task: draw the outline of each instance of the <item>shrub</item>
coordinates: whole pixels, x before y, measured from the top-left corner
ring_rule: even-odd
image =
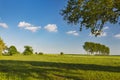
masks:
[[[63,55],[65,53],[61,52],[60,51],[60,55]]]
[[[43,52],[39,52],[39,55],[43,55],[44,53]]]
[[[35,54],[38,54],[36,51]]]

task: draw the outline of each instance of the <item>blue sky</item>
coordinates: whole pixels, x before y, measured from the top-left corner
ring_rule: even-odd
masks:
[[[97,42],[109,46],[111,50],[111,54],[118,55],[120,54],[120,25],[116,24],[117,25],[108,24],[110,23],[105,24],[103,34],[99,37],[95,37],[90,34],[90,30],[84,30],[81,32],[79,32],[79,25],[70,25],[65,22],[67,21],[64,21],[62,16],[60,14],[60,10],[66,5],[67,1],[68,0],[0,0],[0,35],[6,44],[6,45],[11,46],[9,45],[14,45],[16,46],[18,50],[22,52],[24,49],[24,45],[28,45],[32,46],[35,52],[38,51],[38,52],[51,53],[58,53],[62,52],[67,53],[85,53],[85,52],[82,47],[83,43],[87,41]]]

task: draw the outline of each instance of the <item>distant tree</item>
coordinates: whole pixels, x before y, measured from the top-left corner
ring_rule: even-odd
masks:
[[[38,54],[36,51],[35,54]]]
[[[75,24],[76,26],[76,24],[80,25],[80,32],[84,26],[87,29],[91,29],[91,33],[94,34],[96,35],[94,36],[100,35],[100,33],[101,33],[104,26],[104,24],[106,24],[108,22],[112,24],[115,24],[120,22],[120,0],[68,0],[67,5],[67,6],[62,9],[61,14],[68,23]]]
[[[84,49],[87,53],[88,55],[89,51],[89,43],[87,42],[85,42],[83,46]]]
[[[41,55],[45,54],[42,52],[37,53],[40,55]]]
[[[1,57],[2,53],[7,47],[2,39],[0,37],[0,55]]]
[[[85,42],[83,46],[84,50],[88,53],[93,54],[91,55],[96,54],[98,55],[99,52],[99,55],[109,55],[110,51],[109,47],[106,47],[105,45],[97,43],[89,42]]]
[[[33,54],[33,50],[31,46],[24,46],[25,49],[23,53],[25,55],[29,55]]]
[[[62,52],[60,52],[60,55],[64,55],[64,53]]]
[[[100,54],[100,48],[101,44],[97,43],[96,44],[96,54]]]
[[[109,55],[110,54],[110,50],[109,47],[106,47],[106,55]]]
[[[11,55],[18,54],[19,53],[16,48],[16,47],[12,45],[12,47],[11,45],[8,49],[8,54]]]

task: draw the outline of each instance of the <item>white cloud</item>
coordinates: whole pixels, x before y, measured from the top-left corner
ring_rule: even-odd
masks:
[[[31,25],[33,24],[28,23],[24,21],[23,22],[19,22],[18,27],[23,28],[23,29],[31,31],[31,32],[35,32],[41,28],[42,27]]]
[[[57,32],[58,31],[57,28],[56,24],[49,24],[43,28],[50,32]]]
[[[74,33],[73,35],[78,36],[79,34],[78,33]]]
[[[28,27],[33,26],[31,24],[23,21],[24,22],[19,22],[18,26],[21,27]]]
[[[7,28],[8,28],[8,25],[5,23],[0,23],[0,27]]]
[[[113,37],[120,39],[120,34],[117,34]]]
[[[30,30],[31,32],[35,32],[41,28],[42,27],[25,27],[26,30]]]
[[[70,34],[75,36],[78,36],[79,34],[75,31],[69,31],[65,33]]]
[[[105,30],[109,29],[109,27],[107,26],[102,29]]]
[[[66,32],[68,34],[72,34],[77,32],[75,31],[70,31]]]

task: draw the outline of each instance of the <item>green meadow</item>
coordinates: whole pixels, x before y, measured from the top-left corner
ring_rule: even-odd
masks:
[[[119,80],[120,78],[120,56],[93,56],[75,55],[69,55],[49,54],[46,54],[42,55],[35,55],[25,56],[21,55],[17,56],[0,56],[0,80]]]

